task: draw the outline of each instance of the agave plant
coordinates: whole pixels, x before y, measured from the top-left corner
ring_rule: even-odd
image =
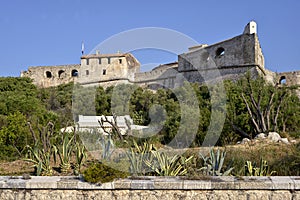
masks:
[[[59,146],[54,146],[55,151],[55,155],[58,154],[60,161],[60,168],[62,173],[67,173],[71,168],[71,156],[74,147],[73,143],[74,135],[71,137],[67,134],[69,133],[64,133],[62,139],[62,144]],[[55,157],[54,156],[56,162],[56,155]]]
[[[36,170],[36,175],[39,176],[41,175],[50,176],[54,173],[50,164],[51,158],[51,152],[47,151],[49,152],[44,151],[44,149],[40,149],[36,144],[34,147],[32,147],[28,145],[24,148],[28,150],[27,155],[28,158],[25,158],[24,160],[32,163]]]
[[[114,143],[112,139],[110,134],[107,136],[102,136],[100,141],[102,150],[102,153],[101,158],[105,160],[109,160],[113,152],[114,144]]]
[[[209,155],[209,156],[204,157],[201,153],[200,155],[202,158],[204,162],[204,168],[203,166],[200,170],[201,172],[202,170],[205,175],[216,176],[226,176],[230,175],[233,169],[233,167],[228,166],[226,170],[223,169],[223,166],[226,155],[226,153],[225,151],[221,152],[219,148],[215,154],[212,148],[211,149]]]
[[[76,142],[75,155],[76,162],[74,168],[74,174],[77,175],[80,173],[80,170],[83,163],[87,156],[86,151],[86,150],[85,146],[78,142]]]
[[[142,173],[145,174],[147,166],[145,166],[144,162],[146,159],[150,159],[149,156],[151,156],[150,151],[154,148],[156,148],[153,145],[147,142],[144,142],[143,145],[139,146],[135,140],[133,140],[134,147],[132,148],[130,148],[129,152],[126,153],[130,163],[130,173],[134,174],[135,175]]]
[[[255,162],[253,165],[251,161],[246,161],[245,168],[245,176],[270,176],[275,173],[277,172],[275,171],[269,172],[270,168],[269,167],[266,160],[263,160],[261,157],[259,166],[256,167],[256,163]]]
[[[186,158],[185,157],[176,155],[169,157],[166,153],[155,150],[152,150],[151,152],[153,156],[153,160],[144,160],[145,164],[153,170],[157,175],[162,176],[181,176],[186,174],[187,173],[187,169],[186,167],[188,163],[192,160],[193,156]]]

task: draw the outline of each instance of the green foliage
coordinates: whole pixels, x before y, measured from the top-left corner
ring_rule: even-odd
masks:
[[[161,152],[156,150],[151,150],[151,154],[154,156],[151,156],[149,160],[148,159],[144,160],[145,164],[151,169],[152,169],[155,174],[155,175],[162,176],[182,176],[186,174],[188,170],[187,167],[188,163],[192,160],[193,156],[186,158],[183,156],[176,155],[172,156],[168,156],[165,152]]]
[[[104,164],[100,163],[96,163],[98,164],[94,164],[84,171],[83,176],[84,174],[84,180],[91,183],[100,183],[110,182],[117,178],[125,178],[130,175],[125,172],[121,172],[112,168],[109,167]]]
[[[224,169],[223,168],[224,161],[226,156],[226,152],[225,151],[221,152],[219,148],[216,153],[214,152],[212,148],[211,148],[209,156],[204,157],[202,154],[200,154],[204,162],[204,167],[201,168],[200,171],[203,171],[204,175],[215,176],[226,176],[230,175],[233,169],[233,167],[228,166],[226,170]]]
[[[108,136],[102,135],[101,136],[100,142],[101,144],[101,148],[102,152],[101,159],[105,160],[109,160],[113,152],[114,144],[113,139],[112,141],[111,135],[106,135]]]
[[[300,121],[299,117],[295,117],[300,114],[300,100],[296,95],[294,87],[280,86],[274,86],[267,82],[261,77],[253,80],[249,73],[246,77],[239,80],[235,83],[231,81],[224,81],[227,92],[228,101],[227,106],[227,117],[224,131],[228,132],[233,131],[237,133],[242,137],[254,138],[259,133],[266,133],[270,131],[283,132],[289,131],[292,132],[299,129]]]
[[[5,115],[11,114],[13,113],[20,112],[26,116],[38,115],[45,111],[38,97],[38,89],[34,86],[29,78],[12,78],[0,78],[0,109],[0,114]]]
[[[33,163],[33,167],[35,168],[35,172],[37,176],[42,175],[50,176],[53,174],[53,170],[51,164],[51,159],[55,154],[55,149],[53,145],[53,140],[52,138],[54,134],[54,124],[50,122],[45,126],[44,127],[37,129],[39,130],[39,134],[36,133],[33,129],[32,124],[28,123],[33,139],[33,145],[26,145],[25,149],[26,151],[25,159],[23,160]]]
[[[27,157],[29,157],[23,160],[33,163],[34,169],[35,167],[35,172],[37,176],[43,175],[46,176],[50,176],[53,174],[53,170],[51,164],[51,157],[52,151],[46,151],[43,149],[39,148],[38,144],[33,147],[27,145],[26,148],[28,154]]]
[[[143,142],[142,145],[138,145],[134,139],[133,141],[134,145],[127,154],[130,162],[130,173],[135,175],[144,174],[142,175],[148,174],[162,176],[179,176],[187,174],[187,167],[188,163],[192,160],[193,156],[186,158],[182,156],[175,155],[170,157],[164,152],[158,151],[156,147],[152,144],[148,142]]]
[[[150,159],[151,154],[150,153],[153,148],[155,148],[151,143],[145,142],[141,145],[138,145],[136,141],[134,139],[133,142],[134,147],[131,147],[129,151],[126,154],[130,162],[130,168],[129,166],[130,173],[135,175],[142,174],[146,175],[144,174],[150,169],[145,165],[144,161],[148,159]]]
[[[95,101],[96,97],[95,98],[96,92],[97,87],[86,87],[88,88],[75,84],[73,90],[73,95],[72,106],[73,116],[74,114],[76,120],[78,120],[78,115],[89,115],[91,116],[96,115],[96,103]]]
[[[67,173],[71,168],[71,157],[74,147],[74,142],[73,144],[74,136],[76,135],[71,136],[71,135],[67,133],[63,133],[61,137],[62,137],[61,139],[62,143],[60,144],[53,145],[55,152],[56,153],[58,154],[60,161],[60,168],[62,173]]]
[[[256,165],[256,163],[251,164],[253,163],[250,161],[246,161],[245,170],[245,176],[270,176],[277,172],[274,171],[270,172],[269,171],[270,169],[268,165],[266,160],[263,160],[261,157],[260,164],[258,165]]]
[[[81,171],[81,166],[82,166],[84,162],[87,157],[87,154],[85,146],[80,142],[76,142],[75,147],[76,145],[75,150],[75,158],[76,162],[74,166],[74,175],[78,175]]]
[[[100,86],[99,86],[96,91],[96,100],[95,98],[96,105],[96,111],[97,115],[110,115],[111,111],[110,110],[110,105],[111,98],[110,89],[113,89],[111,88],[105,90]]]
[[[38,95],[41,100],[45,106],[47,110],[49,110],[55,113],[58,117],[59,124],[61,124],[60,127],[67,126],[67,124],[73,120],[72,109],[72,98],[74,85],[73,83],[69,83],[67,84],[63,84],[56,87],[45,88],[41,88],[39,89],[39,93]]]
[[[9,153],[10,155],[21,156],[23,148],[28,144],[32,143],[32,141],[30,133],[28,127],[26,123],[26,118],[23,114],[18,111],[15,113],[9,114],[6,118],[6,126],[2,127],[2,129],[0,129],[0,146],[4,146],[8,144],[12,147],[11,151],[6,152],[7,156]]]

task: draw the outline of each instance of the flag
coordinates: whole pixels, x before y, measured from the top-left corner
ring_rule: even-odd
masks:
[[[84,53],[84,43],[82,41],[81,50],[82,56]]]

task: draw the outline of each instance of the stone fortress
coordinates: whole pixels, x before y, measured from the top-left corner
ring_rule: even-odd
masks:
[[[188,52],[178,55],[178,62],[160,65],[147,72],[140,72],[140,63],[131,53],[100,54],[98,51],[96,54],[82,55],[80,64],[51,66],[39,66],[29,67],[27,71],[21,72],[21,77],[29,77],[33,79],[33,83],[40,87],[49,87],[71,82],[78,83],[84,86],[101,86],[106,87],[124,83],[136,84],[147,87],[153,88],[162,87],[173,88],[180,85],[185,81],[201,83],[225,79],[235,80],[239,78],[249,71],[255,76],[259,75],[263,75],[265,79],[275,84],[300,85],[300,71],[277,73],[267,70],[264,65],[264,58],[257,34],[257,26],[255,22],[251,21],[246,26],[242,34],[227,40],[211,45],[200,45],[189,48]]]

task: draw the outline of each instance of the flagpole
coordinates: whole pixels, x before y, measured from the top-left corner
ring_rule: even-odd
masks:
[[[81,50],[82,56],[84,53],[84,42],[82,41]]]

